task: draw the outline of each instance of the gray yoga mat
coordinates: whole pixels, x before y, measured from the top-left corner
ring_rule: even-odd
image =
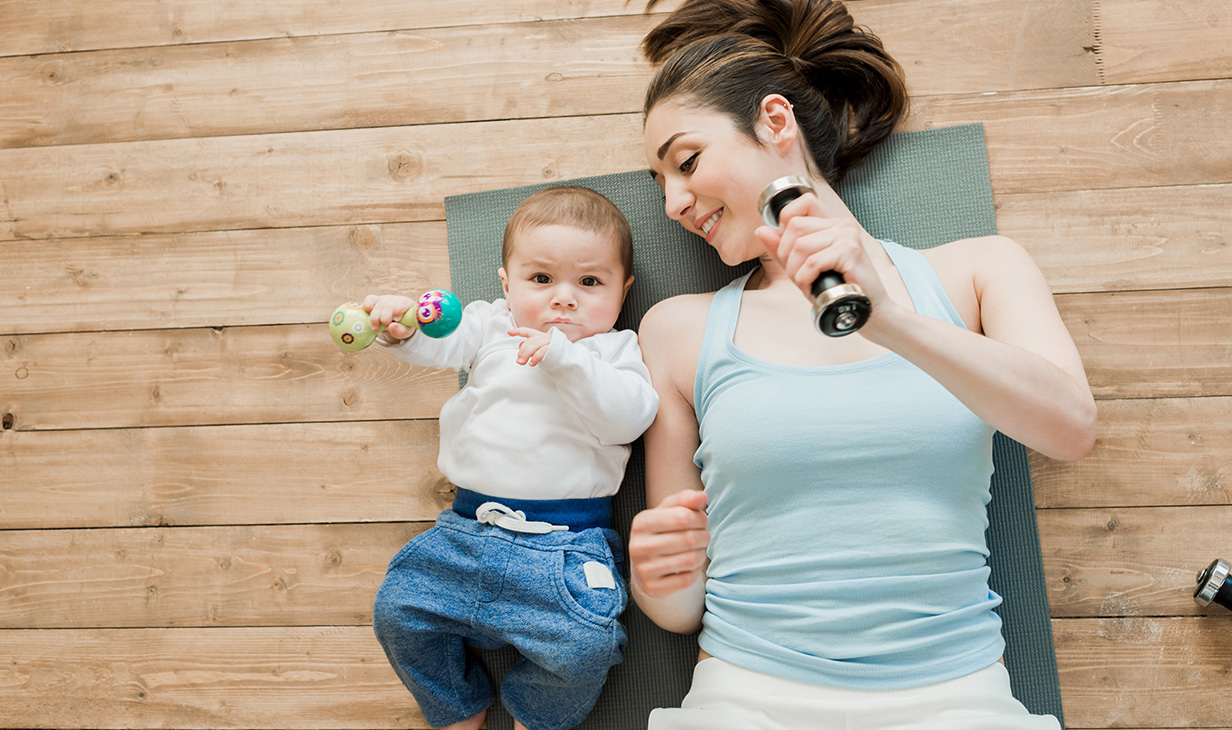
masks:
[[[892,135],[866,162],[850,173],[838,192],[870,234],[916,248],[926,248],[954,240],[997,233],[982,125],[975,124]],[[1005,658],[1015,696],[1034,713],[1063,717],[1026,448],[998,433],[994,441],[994,472],[987,538],[990,551],[991,587],[1005,599],[999,611],[1007,644]],[[635,243],[635,280],[617,327],[635,329],[649,307],[668,296],[717,290],[753,265],[728,268],[702,240],[666,217],[661,191],[644,170],[567,181],[600,191],[620,207],[632,225]],[[678,706],[688,689],[697,652],[695,637],[675,635],[655,627],[632,603],[623,618],[630,639],[623,663],[613,669],[598,705],[580,728],[587,730],[642,730],[652,708]],[[547,184],[446,197],[452,288],[463,302],[501,297],[497,274],[504,224],[520,201]],[[643,454],[637,443],[615,506],[616,527],[626,541],[631,518],[644,507]],[[485,653],[485,667],[497,680],[516,658],[512,649]],[[489,713],[489,728],[508,730],[513,722],[498,702]]]

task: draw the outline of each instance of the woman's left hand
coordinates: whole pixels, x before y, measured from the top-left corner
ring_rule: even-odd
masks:
[[[762,226],[754,231],[771,255],[784,269],[787,275],[812,302],[811,286],[820,274],[827,271],[838,271],[845,281],[860,286],[869,298],[875,312],[877,303],[887,300],[886,290],[862,243],[863,229],[852,219],[827,217],[819,199],[811,193],[806,193],[785,206],[780,213],[780,229]]]

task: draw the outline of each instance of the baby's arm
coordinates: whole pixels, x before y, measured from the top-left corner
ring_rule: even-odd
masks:
[[[417,366],[458,370],[468,369],[473,362],[482,340],[484,325],[493,314],[494,304],[481,301],[473,302],[464,309],[460,324],[454,332],[444,337],[434,339],[398,323],[398,319],[411,307],[415,305],[415,301],[402,295],[368,296],[363,303],[363,308],[371,312],[373,327],[386,327],[376,341],[397,357]]]
[[[649,373],[642,360],[635,333],[628,331],[617,332],[618,339],[600,356],[586,347],[569,341],[559,330],[553,328],[549,345],[537,365],[555,380],[562,399],[579,414],[602,445],[628,444],[638,438],[653,422],[658,406],[658,396],[651,384]]]

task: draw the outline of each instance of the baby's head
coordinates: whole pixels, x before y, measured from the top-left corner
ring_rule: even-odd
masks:
[[[559,185],[536,192],[519,205],[505,227],[500,275],[504,294],[517,325],[545,331],[555,326],[572,342],[610,330],[614,325],[632,280],[632,233],[626,218],[610,200],[589,188]]]

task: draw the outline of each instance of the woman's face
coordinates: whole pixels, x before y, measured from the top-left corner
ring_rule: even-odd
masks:
[[[756,204],[764,186],[781,175],[797,174],[774,144],[761,146],[737,129],[728,116],[719,112],[688,106],[669,100],[656,105],[647,116],[644,135],[645,151],[651,174],[664,191],[666,214],[688,230],[704,237],[726,264],[733,265],[753,259],[764,253],[764,247],[753,233],[763,222]],[[764,131],[768,136],[774,132],[767,127]]]

